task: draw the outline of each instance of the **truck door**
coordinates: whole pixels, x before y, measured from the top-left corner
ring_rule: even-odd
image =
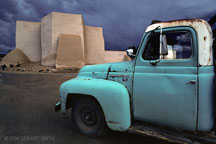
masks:
[[[198,57],[197,54],[197,40],[195,31],[190,27],[175,27],[163,29],[163,35],[166,35],[168,51],[168,55],[162,56],[159,53],[159,42],[160,44],[159,35],[159,30],[152,32],[148,32],[144,37],[143,42],[140,47],[140,51],[137,57],[136,62],[133,85],[133,111],[135,119],[156,124],[179,128],[190,130],[196,130],[197,112],[197,94],[198,78],[197,71],[198,73],[197,62]]]

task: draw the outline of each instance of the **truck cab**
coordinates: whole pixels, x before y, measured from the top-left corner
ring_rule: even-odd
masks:
[[[72,108],[72,116],[73,122],[80,133],[89,136],[97,137],[102,135],[107,127],[112,130],[119,131],[135,131],[139,129],[133,126],[138,122],[142,125],[152,125],[156,127],[162,127],[180,130],[190,132],[210,132],[214,127],[214,79],[213,50],[212,46],[213,42],[213,38],[212,29],[206,21],[199,19],[191,19],[187,20],[181,20],[155,23],[147,27],[145,31],[136,54],[129,50],[129,56],[133,57],[133,60],[125,62],[101,64],[84,66],[80,71],[77,78],[64,82],[60,87],[60,101],[56,105],[56,111],[61,109],[61,113],[65,113],[67,109]]]

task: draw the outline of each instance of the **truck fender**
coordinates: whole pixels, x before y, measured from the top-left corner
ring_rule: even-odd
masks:
[[[113,130],[122,131],[126,131],[131,125],[130,103],[130,100],[128,91],[125,86],[117,82],[113,81],[100,79],[85,77],[79,77],[65,82],[60,86],[61,106],[61,110],[62,112],[66,112],[66,103],[68,94],[75,94],[88,95],[94,97],[100,105],[104,113],[105,119],[109,128]]]

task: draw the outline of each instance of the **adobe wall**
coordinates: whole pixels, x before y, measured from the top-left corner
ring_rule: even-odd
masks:
[[[85,63],[84,62],[84,52],[83,52],[81,36],[79,35],[67,35],[63,34],[59,36],[59,42],[57,51],[56,66],[57,69],[62,68],[79,68],[83,67]]]
[[[41,39],[40,40],[41,32],[41,23],[39,22],[33,22],[21,21],[17,21],[16,24],[16,48],[18,48],[27,56],[31,63],[32,62],[40,62],[41,60],[41,45],[40,47]]]
[[[84,26],[84,31],[85,49],[85,63],[88,64],[99,64],[104,63],[105,50],[104,49],[104,42],[103,31],[101,27]]]
[[[52,13],[42,18],[41,35],[42,56],[42,60],[41,64],[45,66],[55,66],[56,64],[56,55],[58,44],[58,38],[60,34],[71,34],[78,35],[81,37],[82,51],[84,55],[84,38],[83,21],[82,16],[77,14],[68,14],[64,13],[52,12]]]
[[[77,14],[70,14],[55,12],[53,12],[48,15],[42,18],[42,22],[35,22],[17,21],[16,30],[16,47],[18,48],[26,55],[30,62],[41,62],[41,66],[54,66],[58,68],[75,67],[80,67],[86,64],[96,64],[112,62],[117,62],[129,60],[131,59],[126,56],[126,52],[120,51],[104,51],[104,45],[103,29],[100,27],[84,26],[82,16]]]
[[[104,60],[105,58],[105,63],[117,62],[126,61],[130,61],[130,59],[127,55],[125,51],[105,51],[105,56]]]

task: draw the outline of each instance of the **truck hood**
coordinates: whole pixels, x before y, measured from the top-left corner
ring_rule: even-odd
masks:
[[[126,62],[109,63],[104,64],[90,65],[84,66],[80,71],[78,77],[82,76],[95,78],[106,79],[108,78],[108,73],[111,72],[131,72],[133,71],[134,63],[133,61],[124,61]]]

